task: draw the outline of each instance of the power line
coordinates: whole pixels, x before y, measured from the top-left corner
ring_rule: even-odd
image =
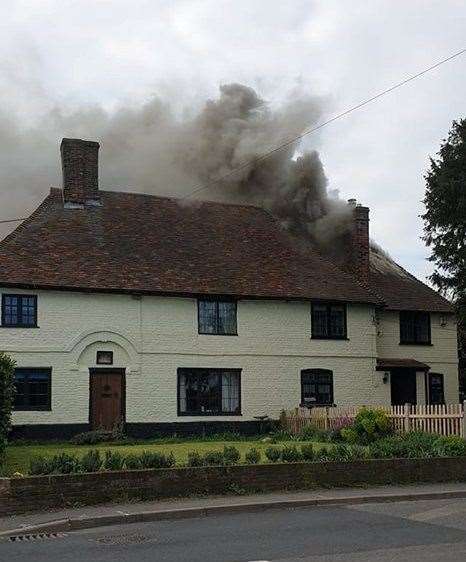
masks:
[[[250,164],[259,162],[267,158],[273,154],[287,147],[306,136],[347,115],[358,109],[393,91],[414,80],[466,52],[465,48],[436,63],[429,67],[388,88],[366,100],[342,112],[313,128],[306,130],[302,133],[290,139],[251,160],[246,161],[224,174],[205,183],[195,186],[191,192],[180,199],[188,198],[197,193],[229,177],[235,173],[249,166]]]
[[[205,183],[196,185],[191,192],[179,199],[185,199],[229,177],[235,173],[247,167],[252,163],[256,163],[266,159],[273,154],[289,146],[299,140],[334,122],[391,92],[424,75],[445,63],[465,53],[465,48],[432,65],[373,96],[338,114],[317,126],[307,130],[299,135],[295,136],[276,147],[258,156],[252,160],[246,161],[224,174]],[[24,221],[27,218],[15,218],[17,219],[1,220],[0,224]],[[257,107],[261,107],[265,102]]]

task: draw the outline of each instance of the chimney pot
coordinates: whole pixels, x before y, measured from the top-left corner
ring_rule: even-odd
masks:
[[[354,207],[355,205],[356,207],[357,200],[355,198],[351,198],[347,200],[349,205]]]
[[[60,146],[63,176],[63,194],[64,204],[69,207],[82,207],[85,205],[94,205],[99,204],[100,200],[98,181],[98,160],[99,142],[77,139],[63,138]]]

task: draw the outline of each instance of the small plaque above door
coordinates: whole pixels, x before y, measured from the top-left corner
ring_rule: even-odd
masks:
[[[96,364],[103,365],[113,365],[113,352],[111,351],[97,351]]]

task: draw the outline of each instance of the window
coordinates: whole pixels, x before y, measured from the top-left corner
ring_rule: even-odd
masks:
[[[430,314],[427,312],[422,312],[404,311],[400,313],[400,344],[421,344],[428,345],[431,343]]]
[[[214,369],[192,368],[179,368],[178,373],[178,415],[241,415],[240,369]]]
[[[225,335],[237,335],[237,302],[230,300],[198,299],[198,330],[200,334]]]
[[[428,373],[428,400],[429,404],[444,404],[444,378],[443,374],[433,373]]]
[[[306,406],[333,405],[333,373],[331,370],[323,369],[309,369],[301,371],[301,403]]]
[[[317,303],[312,303],[312,338],[329,339],[346,339],[347,335],[346,322],[346,306],[343,304]]]
[[[16,389],[14,400],[14,410],[31,410],[29,411],[51,410],[51,368],[16,368],[14,376],[14,381]]]
[[[113,352],[111,351],[97,351],[96,358],[96,364],[111,365],[113,364]]]
[[[19,327],[35,327],[37,323],[37,297],[34,295],[20,295],[2,294],[2,326]]]

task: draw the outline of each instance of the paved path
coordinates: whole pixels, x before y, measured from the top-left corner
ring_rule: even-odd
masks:
[[[466,560],[466,499],[450,499],[368,504],[355,506],[282,509],[258,513],[229,514],[216,517],[137,524],[78,531],[54,538],[0,544],[0,559],[10,562],[73,562],[78,561],[111,562],[189,562],[390,562],[458,562]]]

